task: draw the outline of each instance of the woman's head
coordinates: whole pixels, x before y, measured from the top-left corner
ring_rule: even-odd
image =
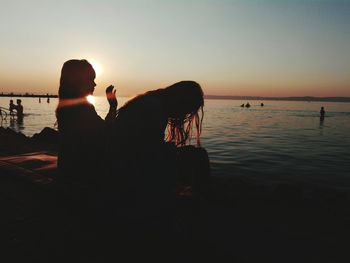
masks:
[[[203,109],[204,103],[203,92],[199,84],[193,81],[181,81],[163,89],[153,90],[139,95],[125,103],[123,107],[119,109],[119,114],[122,112],[127,112],[127,110],[136,105],[141,99],[148,97],[158,98],[164,106],[164,114],[168,119],[167,132],[166,141],[175,143],[177,145],[182,146],[190,143],[192,132],[193,123],[195,123],[196,129],[197,146],[201,145],[199,140],[201,132],[203,116],[204,116]]]
[[[200,143],[200,137],[202,125],[204,100],[203,92],[200,85],[193,81],[182,81],[165,88],[163,91],[165,98],[167,111],[169,116],[167,140],[173,142],[177,145],[185,145],[190,142],[192,135],[192,129],[193,123],[195,123],[197,144],[199,147]],[[201,113],[200,117],[199,111]]]
[[[85,97],[93,93],[94,89],[96,85],[94,81],[96,75],[94,70],[91,64],[86,60],[82,59],[82,60],[73,59],[65,62],[63,65],[61,72],[59,92],[59,99],[72,99]]]

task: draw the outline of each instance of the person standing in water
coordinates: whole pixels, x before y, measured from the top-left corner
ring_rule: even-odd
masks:
[[[17,118],[18,120],[22,120],[23,118],[23,105],[20,103],[22,102],[21,99],[17,99],[17,105],[15,105],[15,107],[17,114]]]
[[[323,121],[325,116],[325,111],[323,106],[322,105],[320,112],[320,121]]]
[[[12,99],[11,99],[9,104],[9,108],[10,114],[12,117],[14,113],[13,114],[13,110],[16,108],[15,104],[14,104]]]

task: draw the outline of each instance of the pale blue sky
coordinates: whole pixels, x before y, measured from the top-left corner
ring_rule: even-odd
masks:
[[[101,94],[105,86],[113,84],[117,87],[120,95],[132,95],[150,89],[164,87],[180,80],[191,79],[199,82],[207,94],[226,95],[297,96],[350,96],[350,1],[237,1],[180,0],[176,1],[157,0],[149,1],[102,1],[84,0],[36,1],[0,0],[0,30],[1,38],[0,61],[0,90],[7,92],[13,91],[43,93],[57,93],[59,74],[63,62],[71,58],[85,58],[94,60],[102,66],[102,72],[96,80],[98,87],[97,94]]]

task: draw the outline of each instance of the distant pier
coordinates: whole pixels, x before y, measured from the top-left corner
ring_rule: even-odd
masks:
[[[40,98],[58,98],[58,95],[48,94],[42,94],[24,93],[5,93],[1,92],[0,95],[0,97],[23,97]]]

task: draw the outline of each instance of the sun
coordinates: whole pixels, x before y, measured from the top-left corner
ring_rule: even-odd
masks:
[[[98,77],[103,73],[103,69],[100,63],[99,64],[96,60],[92,59],[89,59],[89,62],[93,67],[95,71],[96,75],[96,77]]]
[[[90,104],[94,104],[95,102],[95,97],[93,95],[89,95],[86,97],[88,101]]]

